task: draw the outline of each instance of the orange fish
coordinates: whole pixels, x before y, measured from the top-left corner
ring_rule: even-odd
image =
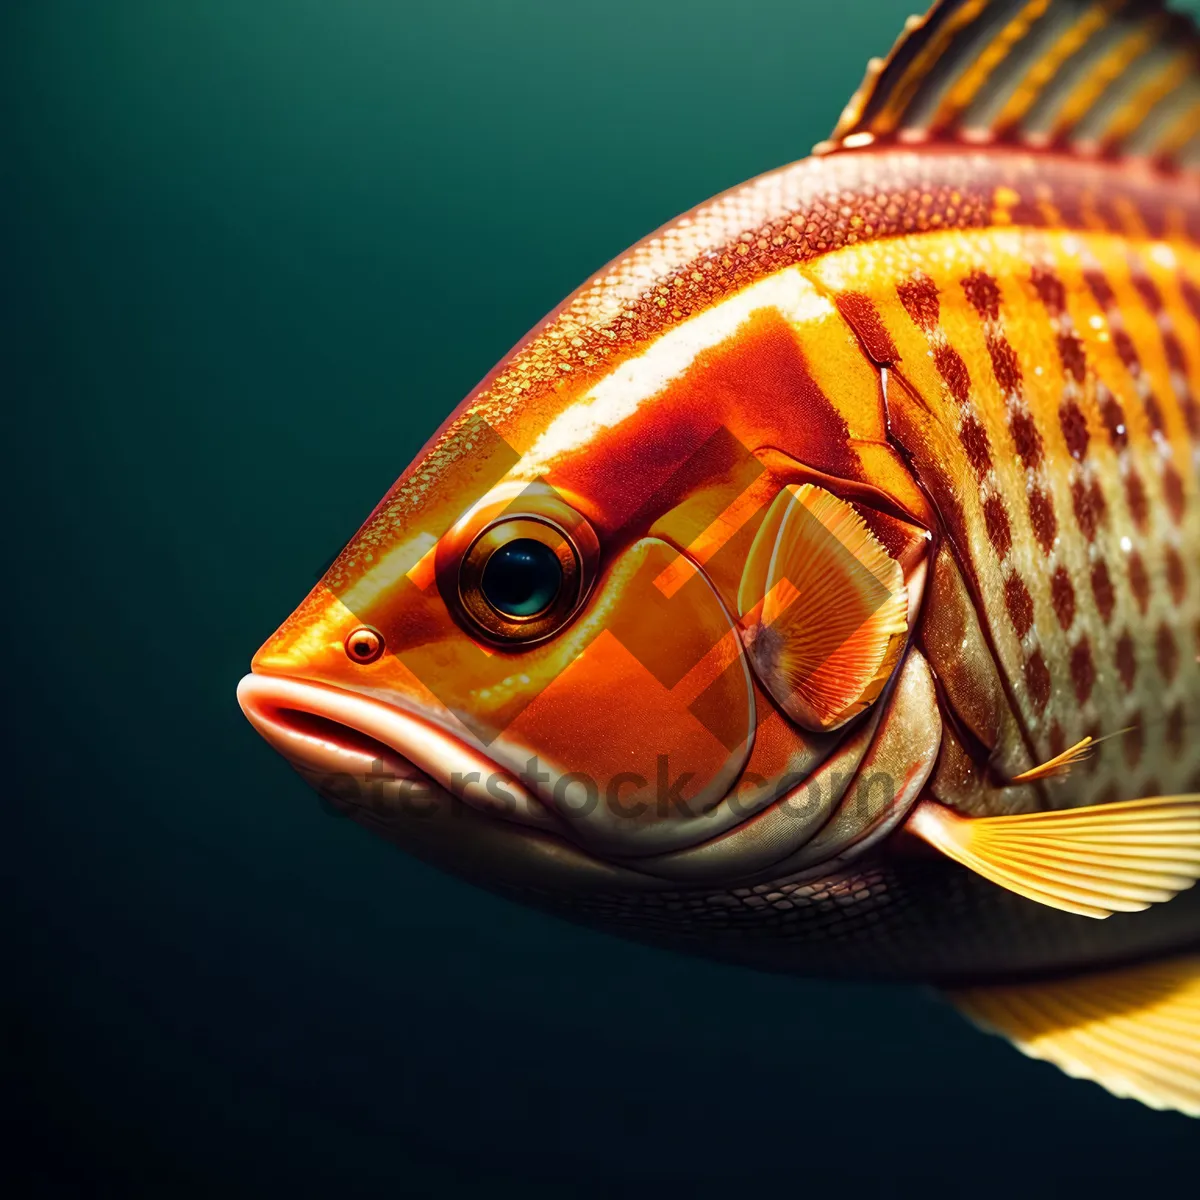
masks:
[[[871,68],[831,137],[808,159],[756,179],[680,217],[604,269],[539,325],[454,412],[304,601],[256,655],[238,699],[256,729],[331,801],[411,851],[490,888],[604,929],[770,970],[937,983],[971,1017],[1066,1071],[1148,1104],[1200,1116],[1200,889],[1181,896],[1200,875],[1200,44],[1191,23],[1143,0],[942,0]]]

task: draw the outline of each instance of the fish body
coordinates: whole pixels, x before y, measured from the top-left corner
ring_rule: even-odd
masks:
[[[1173,996],[1193,1012],[1200,933],[1200,756],[1200,191],[1186,158],[1200,134],[1195,40],[1155,6],[985,2],[938,4],[869,75],[822,154],[761,177],[684,215],[609,265],[536,328],[454,412],[298,609],[260,651],[240,693],[249,718],[327,797],[408,849],[498,891],[614,932],[776,971],[938,983],[1025,1049],[1151,1104],[1198,1111],[1200,1068],[1179,1083],[1093,1055],[1083,1064],[1027,1015],[1051,986],[1119,1021],[1177,1020]],[[1124,64],[1119,104],[1075,63],[1076,56]],[[1104,1007],[1135,976],[1150,1000]],[[1183,1047],[1200,1062],[1200,1030]]]

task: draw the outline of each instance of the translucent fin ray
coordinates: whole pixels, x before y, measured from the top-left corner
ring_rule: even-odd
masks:
[[[1013,785],[1049,778],[1060,777],[1069,773],[1073,766],[1089,757],[1095,739],[1086,735],[1082,740],[1038,766],[1014,776],[1010,781]]]
[[[949,992],[949,998],[967,1018],[988,1031],[1006,1037],[1027,1056],[1051,1062],[1072,1077],[1095,1081],[1115,1096],[1136,1099],[1156,1109],[1173,1109],[1191,1116],[1200,1116],[1200,958],[1189,957],[1072,979],[992,988],[973,988]]]
[[[1191,887],[1200,875],[1200,794],[1143,799],[1071,810],[982,818],[965,818],[931,801],[922,802],[910,817],[907,829],[946,855],[990,881],[1037,902],[1080,915],[1103,919],[1115,912],[1137,912]]]
[[[770,509],[749,552],[738,596],[748,653],[760,680],[791,718],[810,729],[833,729],[851,719],[875,700],[895,668],[907,628],[908,595],[900,565],[890,557],[853,506],[821,488],[807,484],[784,488]]]
[[[862,85],[851,99],[829,140],[815,148],[816,154],[885,142],[961,141],[976,144],[1003,142],[1151,158],[1168,165],[1193,166],[1200,157],[1200,37],[1190,17],[1168,11],[1161,0],[938,0],[923,17],[911,18],[887,59],[872,59]]]

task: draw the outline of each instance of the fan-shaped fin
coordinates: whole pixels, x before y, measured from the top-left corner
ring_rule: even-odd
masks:
[[[834,729],[867,707],[879,694],[895,666],[907,626],[907,594],[900,565],[891,558],[853,506],[814,484],[789,485],[773,503],[750,550],[739,595],[748,652],[760,680],[789,716],[809,729]]]
[[[1189,957],[1065,980],[949,992],[949,998],[968,1018],[985,1029],[1005,1037],[1026,1055],[1052,1063],[1072,1077],[1092,1080],[1119,1097],[1132,1098],[1157,1109],[1173,1109],[1194,1117],[1200,1116],[1200,958]]]
[[[932,801],[923,801],[909,818],[906,828],[947,855],[987,879],[1022,896],[1065,911],[1096,918],[1143,910],[1191,887],[1200,875],[1200,793],[1149,798],[1061,811],[967,819]]]

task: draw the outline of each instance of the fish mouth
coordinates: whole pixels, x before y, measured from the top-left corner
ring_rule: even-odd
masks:
[[[466,741],[435,722],[375,698],[328,685],[255,671],[241,679],[236,693],[241,710],[260,735],[323,795],[350,812],[365,811],[381,816],[399,806],[420,815],[449,794],[474,809],[513,823],[559,833],[562,825],[520,781]]]

